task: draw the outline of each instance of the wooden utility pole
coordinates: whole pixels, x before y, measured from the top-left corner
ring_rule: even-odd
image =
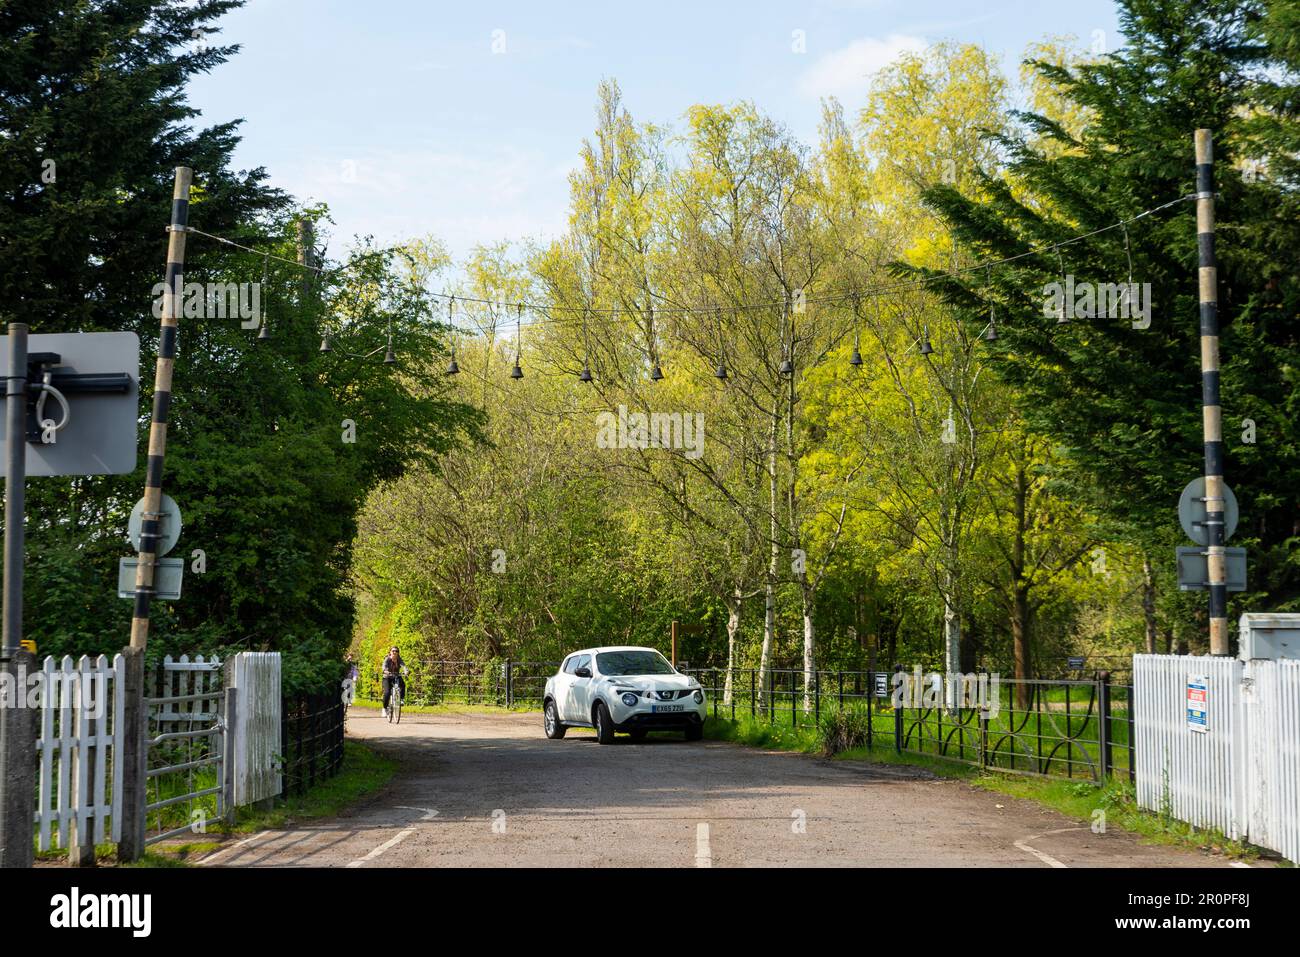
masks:
[[[1212,139],[1210,130],[1200,129],[1195,132],[1197,244],[1198,248],[1204,456],[1209,612],[1210,654],[1225,656],[1229,654],[1226,601],[1225,508],[1222,418],[1220,398],[1219,335],[1215,241],[1215,219]]]
[[[154,590],[156,554],[161,539],[160,524],[162,482],[173,373],[184,280],[185,237],[192,169],[177,166],[175,174],[159,344],[156,368],[130,645],[124,651],[126,674],[124,683],[123,790],[123,817],[118,857],[125,861],[137,860],[144,854],[146,823],[147,708],[144,698],[144,656],[148,641],[150,606]]]

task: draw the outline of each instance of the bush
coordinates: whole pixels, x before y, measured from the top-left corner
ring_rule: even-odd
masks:
[[[820,751],[825,756],[830,757],[840,752],[866,746],[868,739],[868,731],[871,720],[870,706],[862,703],[852,703],[831,710],[819,725],[817,738]]]

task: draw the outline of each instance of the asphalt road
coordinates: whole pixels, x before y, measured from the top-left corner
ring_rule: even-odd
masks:
[[[337,818],[261,833],[211,853],[202,863],[214,866],[742,866],[845,865],[849,866],[1226,867],[1226,859],[1209,853],[1138,844],[1137,837],[1112,831],[1104,834],[1036,805],[909,768],[829,761],[798,754],[761,751],[719,742],[685,743],[677,735],[635,744],[621,735],[614,746],[599,746],[590,735],[571,731],[563,741],[545,739],[539,714],[406,714],[400,726],[389,725],[376,710],[352,709],[348,732],[402,762],[389,787]]]

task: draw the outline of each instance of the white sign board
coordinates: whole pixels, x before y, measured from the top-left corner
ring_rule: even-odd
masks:
[[[1208,729],[1208,678],[1204,675],[1194,675],[1188,677],[1186,687],[1186,702],[1187,724],[1190,731],[1201,733],[1206,733]]]
[[[25,442],[27,477],[74,476],[133,473],[137,465],[139,429],[139,339],[133,332],[102,332],[65,334],[40,334],[28,336],[28,356],[38,380],[29,384],[34,422],[34,399],[41,397],[37,385],[48,371],[51,384],[67,402],[66,407],[50,392],[41,403],[36,440]],[[8,355],[8,337],[0,335],[0,357]],[[7,420],[0,415],[0,443],[5,439]],[[104,376],[116,377],[117,382],[104,382]]]

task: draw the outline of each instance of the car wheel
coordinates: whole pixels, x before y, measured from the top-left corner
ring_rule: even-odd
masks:
[[[703,723],[689,725],[685,730],[685,741],[700,741],[703,737]]]
[[[635,742],[639,742],[644,741],[647,735],[647,731],[643,729],[630,731],[630,738]]]
[[[564,738],[567,728],[559,721],[556,707],[554,701],[548,700],[544,708],[544,727],[547,738],[552,739],[560,739]]]
[[[614,742],[614,733],[613,724],[606,707],[603,702],[597,702],[594,711],[594,722],[597,735],[597,739],[600,744],[609,744]]]

